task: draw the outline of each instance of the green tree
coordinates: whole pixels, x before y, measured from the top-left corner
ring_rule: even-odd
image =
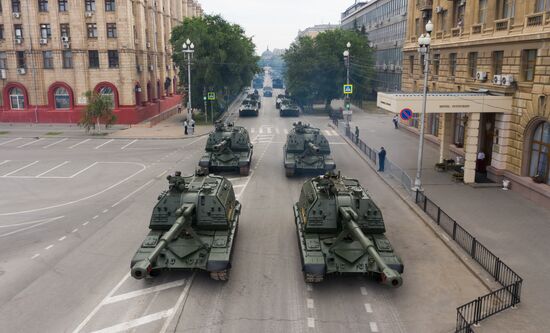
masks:
[[[369,46],[368,38],[359,32],[355,31],[337,29],[320,33],[315,38],[303,37],[294,42],[284,56],[287,68],[285,78],[288,90],[302,105],[309,105],[315,100],[323,100],[328,107],[332,100],[343,96],[343,85],[346,81],[346,69],[343,54],[347,43],[351,42],[350,55],[350,83],[354,84],[354,93],[351,99],[360,101],[364,99],[372,88],[374,76],[372,50]]]
[[[116,117],[113,112],[113,101],[111,97],[99,94],[98,92],[87,91],[85,95],[88,101],[86,108],[82,111],[81,118],[78,125],[85,128],[86,132],[90,132],[91,129],[97,130],[99,134],[101,131],[101,123],[105,124],[106,128],[115,123]]]
[[[225,99],[240,92],[242,88],[249,85],[255,73],[259,72],[258,62],[259,57],[255,55],[255,46],[251,39],[245,35],[243,28],[238,25],[229,23],[219,15],[188,18],[182,24],[173,29],[172,33],[171,42],[175,51],[173,56],[174,62],[180,66],[180,82],[187,83],[187,62],[181,47],[188,38],[194,43],[195,49],[192,65],[192,81],[193,107],[200,108],[203,104],[203,91],[214,91],[220,100]]]

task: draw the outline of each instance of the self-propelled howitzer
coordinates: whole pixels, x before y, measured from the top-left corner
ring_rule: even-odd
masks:
[[[173,176],[169,176],[169,190],[161,194],[153,211],[149,226],[151,230],[131,261],[131,273],[134,278],[141,279],[150,276],[155,276],[163,270],[203,270],[208,271],[213,279],[220,280],[227,280],[231,263],[231,257],[239,219],[241,207],[240,203],[236,200],[232,185],[228,180],[223,177],[198,173],[190,177],[182,177],[179,171]]]
[[[399,256],[395,254],[389,241],[385,236],[385,226],[381,212],[357,180],[345,178],[335,174],[330,173],[311,179],[304,183],[299,201],[294,205],[294,211],[303,271],[306,282],[321,282],[327,274],[359,274],[372,276],[384,284],[394,287],[399,287],[402,283],[403,264]]]

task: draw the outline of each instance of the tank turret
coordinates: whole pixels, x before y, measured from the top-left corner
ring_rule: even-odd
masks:
[[[321,282],[326,275],[333,274],[360,274],[372,276],[382,283],[392,287],[399,287],[402,283],[403,264],[400,258],[395,254],[389,241],[385,236],[385,226],[381,211],[362,187],[357,180],[343,177],[332,173],[310,179],[304,183],[299,200],[294,206],[294,211],[304,275],[307,282]]]
[[[222,280],[227,280],[231,263],[231,256],[241,209],[240,203],[236,200],[232,185],[228,180],[223,177],[203,174],[199,170],[194,176],[182,177],[179,171],[173,176],[167,176],[169,184],[168,190],[161,193],[155,206],[149,224],[150,232],[147,236],[131,261],[131,274],[134,278],[139,279],[157,275],[161,270],[192,270],[196,269],[208,271],[213,279]]]
[[[300,122],[296,122],[294,127],[287,136],[287,140],[283,149],[284,153],[284,163],[285,171],[287,176],[292,176],[297,173],[311,173],[322,174],[335,169],[335,164],[330,154],[330,149],[329,142],[319,129],[311,127],[307,124]]]

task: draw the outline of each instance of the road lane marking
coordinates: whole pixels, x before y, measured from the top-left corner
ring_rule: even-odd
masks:
[[[309,309],[313,309],[314,307],[314,300],[310,298],[308,298],[307,301],[307,308]]]
[[[263,134],[263,130],[260,126],[258,133],[259,131],[259,134]]]
[[[41,138],[36,140],[35,140],[24,144],[16,147],[17,148],[22,148],[38,142],[43,140],[45,139]]]
[[[41,255],[38,253],[36,254],[34,254],[31,258],[31,259],[35,259]]]
[[[87,167],[83,169],[68,177],[69,178],[71,179],[84,172],[98,164],[98,162],[95,162],[93,163]]]
[[[66,236],[64,236],[60,238],[59,237],[58,241],[62,241],[66,239]]]
[[[98,218],[99,216],[100,215],[95,215],[92,219],[94,220]]]
[[[47,250],[51,249],[51,248],[55,245],[52,244],[48,246],[44,249]]]
[[[3,177],[7,177],[24,169],[33,165],[37,164],[40,161],[35,161],[29,164],[19,168],[2,176]]]
[[[10,140],[0,143],[0,146],[16,141],[21,139],[23,138],[18,137],[20,138],[15,138],[11,140]]]
[[[62,139],[60,140],[45,146],[42,148],[45,149],[51,147],[57,144],[65,141],[69,139],[67,138]]]
[[[85,222],[81,225],[85,226],[90,223],[88,222],[90,221],[87,221]]]
[[[92,139],[86,139],[69,147],[68,148],[68,149],[72,149],[78,146],[91,140]]]
[[[68,161],[66,161],[62,163],[42,173],[39,173],[41,174],[35,176],[35,178],[38,178],[58,168],[59,168],[64,165],[70,162]]]
[[[371,332],[379,332],[378,327],[376,323],[377,322],[369,322],[369,324]]]
[[[138,139],[134,140],[122,147],[121,146],[121,150],[123,150],[128,147],[139,140],[136,140]]]
[[[307,320],[307,324],[309,328],[314,328],[315,326],[315,319],[311,317],[308,317]]]
[[[12,160],[4,160],[4,161],[0,163],[0,165],[2,165],[10,162]]]
[[[169,317],[170,317],[174,310],[172,308],[167,310],[161,311],[153,314],[147,315],[142,317],[109,327],[99,330],[94,331],[91,333],[115,333],[127,331],[133,328],[137,327],[156,321]]]
[[[114,139],[110,139],[112,140],[109,140],[95,147],[94,149],[98,149],[111,142],[115,140]]]
[[[104,304],[109,304],[126,300],[137,297],[143,296],[148,294],[178,287],[183,285],[188,281],[186,279],[175,281],[144,289],[134,291],[123,294],[117,295],[110,297],[106,300],[105,300]]]
[[[284,133],[287,134],[289,133],[288,129],[284,129]]]
[[[105,209],[101,212],[104,214],[108,212],[108,209]]]
[[[38,226],[52,222],[60,219],[64,217],[65,216],[61,216],[57,217],[48,219],[22,223],[18,224],[11,225],[1,226],[0,227],[8,227],[21,225],[25,225],[29,224],[34,223],[33,225],[23,228],[9,232],[4,234],[0,234],[0,238],[8,236],[27,230],[34,228]]]
[[[267,129],[267,133],[270,134],[272,133],[272,128],[268,127]]]
[[[72,230],[72,233],[76,233],[78,230],[78,228],[76,228]]]
[[[127,195],[117,202],[111,206],[113,208],[117,206],[125,200],[129,198],[131,196],[139,191],[143,188],[145,187],[154,181],[155,180],[149,180],[149,181],[138,188]]]
[[[255,132],[255,128],[251,128],[250,131],[251,134],[254,134]]]
[[[163,175],[167,173],[167,170],[164,171],[155,177],[156,178],[160,179]]]
[[[159,333],[166,333],[170,324],[174,317],[176,313],[181,306],[183,312],[183,307],[184,303],[187,299],[191,285],[195,277],[195,273],[193,273],[191,277],[189,279],[174,307],[171,309],[175,310],[169,315]]]
[[[306,284],[306,287],[307,291],[311,292],[312,290],[313,292],[313,286],[310,284]]]
[[[280,132],[279,128],[276,128],[275,130],[276,134],[280,134]]]
[[[367,313],[371,313],[373,312],[372,307],[370,303],[366,303],[364,304],[365,310]]]
[[[365,287],[360,287],[361,293],[363,296],[367,296],[368,295],[367,290]]]

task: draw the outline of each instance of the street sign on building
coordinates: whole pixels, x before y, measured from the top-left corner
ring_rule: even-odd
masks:
[[[212,101],[216,99],[216,95],[215,92],[208,92],[208,100]]]
[[[400,111],[400,117],[404,120],[408,120],[412,117],[413,113],[411,109],[407,108],[405,108]]]
[[[344,87],[344,94],[347,95],[353,94],[353,85],[349,84],[345,84]]]

